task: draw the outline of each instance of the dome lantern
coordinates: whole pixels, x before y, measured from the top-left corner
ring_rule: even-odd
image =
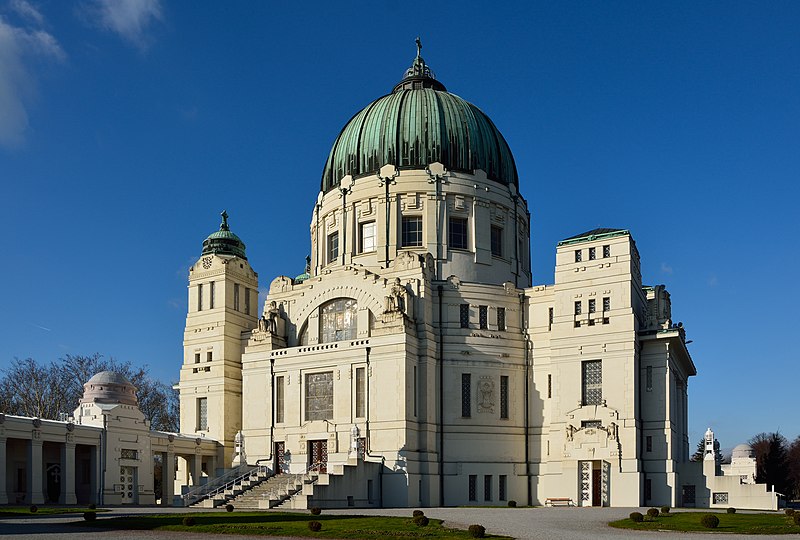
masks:
[[[245,244],[237,235],[230,231],[227,212],[225,210],[221,213],[222,219],[219,230],[211,234],[204,240],[203,245],[202,255],[214,254],[231,255],[247,260],[245,252]]]

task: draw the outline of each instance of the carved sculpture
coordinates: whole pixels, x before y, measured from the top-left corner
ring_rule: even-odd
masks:
[[[389,294],[385,298],[384,313],[400,312],[405,312],[407,290],[402,285],[399,278],[395,278]]]

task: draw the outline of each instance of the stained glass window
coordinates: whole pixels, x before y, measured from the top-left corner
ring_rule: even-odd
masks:
[[[582,397],[583,405],[598,405],[602,403],[602,361],[597,360],[585,361],[582,364]]]
[[[333,417],[333,371],[318,373],[306,374],[305,379],[305,421],[318,420],[331,420]]]
[[[366,385],[365,380],[366,370],[364,367],[356,368],[356,387],[355,391],[356,411],[356,417],[362,418],[366,416],[365,411],[366,400],[365,395]]]
[[[197,430],[199,431],[203,431],[208,429],[207,413],[208,413],[207,398],[198,398],[197,403],[197,415],[198,413]]]
[[[321,326],[320,339],[321,343],[327,343],[349,339],[354,339],[357,334],[357,313],[358,307],[356,299],[340,298],[332,301],[322,306],[321,311],[320,322]]]
[[[285,376],[279,376],[275,378],[276,410],[276,423],[283,423],[285,420],[284,414],[285,400]]]

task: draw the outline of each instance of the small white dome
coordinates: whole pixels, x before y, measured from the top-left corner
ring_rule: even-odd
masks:
[[[88,381],[84,385],[84,393],[80,403],[118,403],[130,405],[138,405],[138,401],[136,395],[136,387],[125,377],[119,373],[111,371],[103,371],[96,374]]]
[[[753,451],[752,447],[746,444],[740,444],[735,447],[732,451],[732,459],[751,458],[753,457]]]

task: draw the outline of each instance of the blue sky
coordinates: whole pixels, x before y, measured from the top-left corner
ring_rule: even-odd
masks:
[[[794,337],[800,219],[796,208],[800,171],[800,2],[562,2],[478,3],[324,2],[320,3],[0,0],[0,209],[5,223],[0,322],[0,368],[16,357],[46,361],[68,354],[95,353],[146,364],[163,380],[176,380],[181,361],[187,273],[206,235],[218,227],[220,210],[228,209],[232,229],[247,242],[249,259],[266,287],[275,275],[301,273],[309,244],[308,224],[328,150],[345,121],[370,101],[390,91],[415,56],[414,37],[422,36],[424,57],[449,90],[478,105],[494,120],[515,153],[521,186],[532,213],[534,282],[552,283],[556,241],[598,226],[630,228],[640,250],[646,284],[665,283],[672,294],[674,320],[684,322],[699,375],[689,381],[691,439],[695,441],[710,424],[728,449],[758,432],[779,429],[790,438],[800,434],[796,395],[799,357]]]

